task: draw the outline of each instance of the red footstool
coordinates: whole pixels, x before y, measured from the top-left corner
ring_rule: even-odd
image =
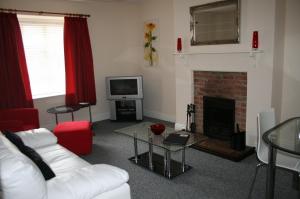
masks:
[[[74,121],[70,122],[64,122],[60,123],[55,127],[53,131],[55,135],[56,135],[58,139],[58,143],[66,148],[71,151],[78,155],[85,155],[91,153],[92,149],[92,139],[93,133],[91,130],[91,123],[87,121]]]

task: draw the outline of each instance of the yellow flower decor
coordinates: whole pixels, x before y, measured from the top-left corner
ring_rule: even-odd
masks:
[[[156,26],[154,23],[147,23],[145,26],[145,33],[144,37],[145,41],[144,46],[145,50],[144,53],[144,59],[149,62],[150,65],[153,66],[154,62],[157,61],[157,55],[156,50],[153,45],[153,40],[154,42],[157,38],[158,37],[153,35],[153,31],[155,30]]]

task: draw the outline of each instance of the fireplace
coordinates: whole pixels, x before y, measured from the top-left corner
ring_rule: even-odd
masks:
[[[238,161],[246,157],[254,152],[254,147],[248,147],[248,146],[240,151],[238,146],[244,141],[243,138],[246,134],[246,122],[247,88],[247,72],[233,72],[211,71],[194,71],[194,103],[196,107],[195,115],[196,133],[199,137],[203,137],[206,139],[192,146],[199,150],[214,154],[231,160]],[[235,124],[239,124],[239,131],[235,129]]]
[[[217,107],[218,110],[213,110],[223,114],[228,111],[228,117],[223,116],[232,124],[227,126],[225,131],[229,134],[234,133],[234,127],[235,123],[239,124],[240,130],[245,132],[246,128],[246,115],[247,93],[247,72],[236,72],[202,71],[194,71],[194,103],[196,107],[195,121],[197,128],[197,133],[207,135],[204,129],[208,125],[204,119],[204,99],[207,97],[213,97],[211,98],[207,98],[208,100],[213,102],[218,101],[219,105],[212,105]],[[220,139],[225,140],[227,136],[225,132],[220,131],[219,135],[212,135],[212,132],[208,134],[209,137],[215,137]],[[221,115],[219,114],[216,120],[220,120]],[[219,127],[209,127],[212,129],[219,129]],[[224,107],[220,109],[220,105],[224,105]],[[233,112],[227,109],[234,109]],[[210,101],[208,106],[212,106]],[[215,100],[217,99],[224,99],[222,100]]]
[[[215,138],[223,140],[230,140],[234,132],[235,126],[235,101],[236,100],[217,97],[204,96],[203,99],[203,134],[209,137]]]

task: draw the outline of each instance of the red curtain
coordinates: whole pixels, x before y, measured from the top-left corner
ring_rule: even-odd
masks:
[[[33,107],[33,103],[31,91],[25,56],[21,33],[19,23],[16,14],[8,13],[0,13],[0,109],[13,108],[29,108]]]
[[[97,104],[96,103],[96,98],[95,85],[93,63],[92,53],[88,29],[87,20],[86,18],[74,17],[65,17],[64,26],[64,47],[65,59],[66,81],[66,105],[75,105],[81,102],[87,102],[93,105]]]

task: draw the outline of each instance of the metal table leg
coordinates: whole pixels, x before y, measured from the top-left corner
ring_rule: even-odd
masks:
[[[274,185],[275,181],[276,165],[276,149],[269,145],[269,153],[267,171],[267,181],[266,194],[266,198],[269,199],[273,199],[274,197]]]
[[[164,153],[164,173],[166,176],[167,170],[167,151],[165,148]]]
[[[153,153],[153,149],[152,138],[149,138],[149,167],[152,171],[153,169],[153,159],[152,161]]]
[[[72,117],[72,121],[74,121],[74,117],[73,110],[71,113]]]
[[[137,139],[135,135],[134,140],[134,152],[135,156],[134,157],[136,158],[134,158],[136,165],[138,162],[138,152],[137,143]]]
[[[149,151],[139,154],[137,154],[137,149],[135,143],[135,154],[134,156],[129,158],[130,161],[137,165],[150,171],[158,174],[168,179],[171,179],[184,173],[191,169],[192,169],[192,167],[186,164],[185,161],[185,153],[186,152],[182,151],[183,158],[182,156],[182,161],[180,161],[172,160],[171,154],[172,152],[169,147],[164,148],[164,155],[161,155],[154,152],[154,148],[155,146],[153,143],[154,141],[152,140],[152,145],[148,142]]]
[[[88,109],[89,107],[89,113],[90,121],[92,124],[92,117],[91,110],[91,106],[89,104]]]
[[[166,160],[167,170],[167,176],[170,180],[171,176],[171,154],[170,150],[165,151],[167,152]]]
[[[296,172],[293,172],[293,188],[299,191],[300,191],[300,173]],[[300,195],[300,192],[299,193]]]
[[[183,148],[182,151],[182,172],[185,172],[185,148]]]
[[[58,124],[58,118],[57,113],[55,113],[56,125]]]

